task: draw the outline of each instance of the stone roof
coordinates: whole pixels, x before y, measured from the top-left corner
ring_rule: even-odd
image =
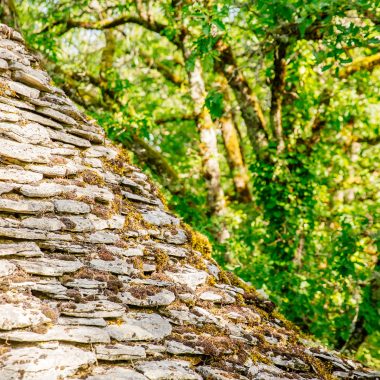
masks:
[[[302,339],[293,326],[274,311],[274,305],[260,296],[235,277],[222,271],[211,257],[207,240],[187,227],[167,210],[154,184],[137,168],[128,163],[128,155],[106,139],[102,129],[82,113],[51,80],[34,56],[27,50],[19,33],[0,23],[0,346],[0,379],[46,380],[65,379],[112,380],[291,379],[331,379],[331,373],[340,378],[359,379],[378,378],[376,374]]]

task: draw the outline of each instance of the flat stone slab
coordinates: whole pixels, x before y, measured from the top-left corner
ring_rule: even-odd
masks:
[[[95,346],[95,350],[96,356],[98,360],[112,361],[127,360],[131,360],[142,359],[146,357],[145,349],[141,346],[131,346],[120,344],[111,344],[109,345],[99,345]]]
[[[40,310],[34,308],[27,304],[23,305],[21,304],[17,305],[9,304],[0,304],[0,330],[9,330],[31,326],[38,325],[42,323],[50,322],[50,319],[45,316]]]
[[[135,313],[129,313],[123,316],[123,323],[116,325],[109,325],[107,329],[111,337],[112,338],[118,341],[133,341],[156,340],[162,339],[166,336],[171,334],[172,329],[170,323],[164,318],[157,314]]]
[[[106,368],[98,367],[93,371],[93,375],[88,376],[86,380],[149,380],[140,373],[139,373],[134,370],[122,367],[118,367]]]
[[[62,213],[79,214],[83,214],[88,213],[91,211],[91,207],[86,203],[78,201],[72,200],[57,200],[55,201],[54,202],[54,207],[56,212]]]
[[[37,244],[33,242],[23,242],[19,243],[1,244],[0,245],[0,256],[12,256],[33,257],[39,257],[43,256],[43,254]]]
[[[21,267],[24,271],[31,274],[35,274],[45,276],[61,276],[66,273],[70,273],[74,272],[84,266],[80,261],[76,260],[70,261],[62,260],[47,258],[39,258],[41,259],[27,260],[14,260],[14,263]]]
[[[5,353],[0,356],[0,378],[6,380],[10,379],[37,380],[57,380],[65,378],[72,375],[82,367],[95,363],[96,357],[94,353],[90,351],[86,351],[76,347],[65,345],[60,345],[55,348],[28,347],[14,348],[10,351]]]
[[[206,281],[209,276],[208,273],[202,270],[198,270],[189,266],[184,267],[180,268],[178,272],[165,271],[165,274],[169,277],[175,282],[180,284],[187,285],[190,289],[195,290],[199,285],[204,285]]]
[[[20,200],[17,201],[8,199],[0,199],[0,211],[7,212],[15,213],[30,214],[49,212],[53,211],[54,209],[53,203],[44,201],[40,201]]]
[[[175,296],[173,292],[163,289],[154,294],[150,295],[146,295],[142,294],[142,296],[138,297],[135,296],[130,293],[131,292],[125,291],[119,294],[122,301],[128,305],[141,306],[149,307],[160,306],[166,306],[170,304],[176,300]],[[141,292],[144,293],[144,288],[145,287],[141,286]]]
[[[46,163],[50,162],[51,158],[50,154],[51,152],[49,148],[38,146],[31,144],[24,143],[20,143],[0,138],[0,156],[19,161],[31,163]]]
[[[55,325],[46,332],[41,334],[29,331],[12,331],[4,333],[0,333],[0,339],[4,339],[9,341],[24,342],[38,342],[57,341],[81,343],[110,343],[110,338],[106,330],[107,329],[89,326],[67,326]]]
[[[125,312],[125,306],[117,303],[106,300],[100,300],[96,301],[89,301],[86,303],[78,303],[74,304],[70,303],[61,305],[61,313],[64,315],[83,318],[119,318],[123,316]]]
[[[0,180],[7,181],[13,181],[16,183],[30,183],[39,181],[43,178],[42,174],[20,169],[6,168],[0,168]]]
[[[203,380],[201,376],[195,372],[190,368],[190,363],[186,361],[180,360],[162,360],[156,361],[143,362],[135,366],[141,372],[150,380],[167,380],[171,379],[180,380]]]

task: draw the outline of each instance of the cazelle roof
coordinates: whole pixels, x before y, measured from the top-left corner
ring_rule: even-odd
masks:
[[[273,310],[274,306],[232,275],[222,271],[212,259],[208,242],[185,225],[167,210],[154,184],[137,168],[128,163],[128,154],[107,140],[100,126],[90,120],[55,86],[34,55],[26,49],[21,34],[0,23],[0,380],[48,380],[63,379],[114,380],[287,379],[378,378],[379,374],[365,370],[359,365],[304,340],[290,324]]]

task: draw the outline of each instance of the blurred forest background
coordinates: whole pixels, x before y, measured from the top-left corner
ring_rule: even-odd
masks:
[[[107,130],[109,137],[131,150],[134,161],[152,175],[161,187],[170,207],[194,228],[208,236],[214,247],[214,254],[219,263],[252,284],[276,303],[283,314],[323,342],[372,366],[380,367],[379,324],[380,277],[378,255],[380,244],[380,0],[212,0],[204,1],[154,0],[1,0],[2,21],[14,25],[23,32],[29,46],[39,53],[57,84]]]

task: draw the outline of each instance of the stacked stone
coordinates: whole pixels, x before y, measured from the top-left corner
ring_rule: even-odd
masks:
[[[259,297],[254,291],[220,269],[210,257],[207,242],[185,226],[166,210],[155,187],[139,169],[129,164],[127,155],[109,142],[100,127],[90,120],[54,85],[35,57],[28,52],[19,33],[0,23],[0,342],[0,379],[48,380],[63,379],[113,380],[284,379],[319,379],[335,377],[356,379],[377,378],[378,374],[362,369],[360,365],[302,341],[298,333],[274,311],[271,303]]]

